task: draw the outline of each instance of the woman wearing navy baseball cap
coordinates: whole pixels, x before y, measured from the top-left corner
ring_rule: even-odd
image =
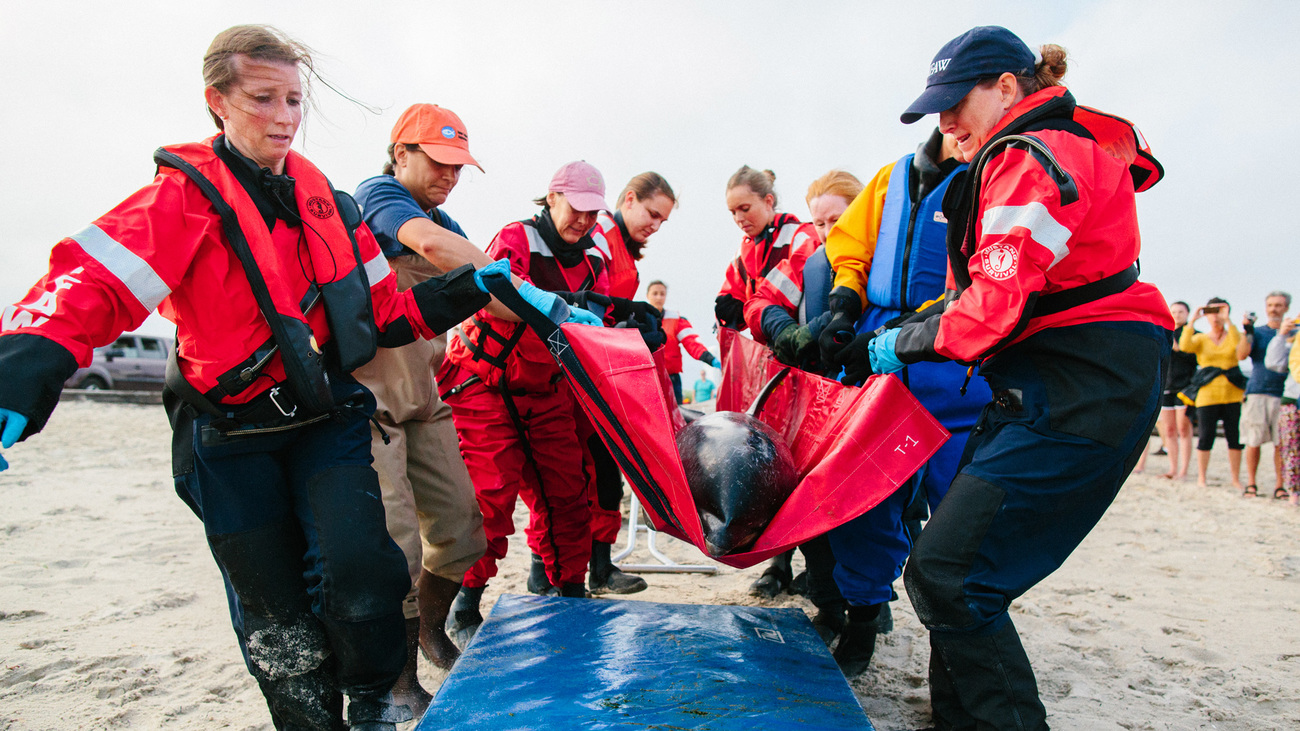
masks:
[[[1153,185],[1162,172],[1139,133],[1127,121],[1077,105],[1060,81],[1066,69],[1065,51],[1049,44],[1036,53],[1004,27],[978,27],[945,44],[929,66],[926,89],[901,117],[906,124],[937,112],[941,132],[952,135],[969,170],[948,191],[949,303],[935,316],[917,318],[880,335],[860,335],[841,356],[844,365],[861,367],[864,354],[876,373],[892,373],[907,363],[949,360],[977,364],[994,395],[971,432],[958,475],[916,543],[905,573],[906,587],[919,617],[931,632],[930,682],[935,726],[942,729],[1047,729],[1031,666],[1007,612],[1011,602],[1058,568],[1104,514],[1137,460],[1156,417],[1173,324],[1159,290],[1136,279],[1139,241],[1134,193]]]

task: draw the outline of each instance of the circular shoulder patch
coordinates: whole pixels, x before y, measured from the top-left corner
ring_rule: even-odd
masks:
[[[982,267],[987,276],[995,280],[1004,280],[1015,275],[1018,268],[1018,252],[1013,246],[1003,243],[998,243],[990,246],[982,251]]]
[[[326,219],[334,215],[334,204],[322,196],[314,196],[309,198],[306,204],[308,211],[314,216],[320,219]]]

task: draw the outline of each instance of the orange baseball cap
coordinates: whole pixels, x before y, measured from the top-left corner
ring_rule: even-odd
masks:
[[[390,136],[390,141],[395,144],[418,144],[422,151],[435,161],[445,165],[458,165],[471,164],[483,171],[482,166],[470,155],[468,147],[468,136],[463,123],[455,113],[433,104],[419,103],[407,108],[399,117]]]

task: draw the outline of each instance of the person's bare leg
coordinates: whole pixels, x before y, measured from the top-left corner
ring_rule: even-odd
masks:
[[[1176,433],[1174,409],[1162,409],[1157,422],[1157,431],[1168,455],[1170,466],[1164,477],[1173,478],[1176,474],[1180,445]]]
[[[1175,475],[1175,479],[1186,479],[1193,450],[1191,419],[1187,416],[1186,409],[1175,409],[1175,420],[1181,451],[1181,459],[1178,470]]]
[[[1245,449],[1245,457],[1247,476],[1247,484],[1252,485],[1256,485],[1256,477],[1261,455],[1261,447],[1255,446],[1247,446]],[[1237,488],[1241,486],[1234,483]]]
[[[1240,479],[1240,474],[1242,450],[1238,449],[1228,449],[1231,483],[1233,488],[1241,491],[1242,487]]]
[[[1198,471],[1197,476],[1197,485],[1201,487],[1207,487],[1207,482],[1206,477],[1210,454],[1210,450],[1197,450]]]
[[[1277,444],[1274,444],[1273,453],[1273,460],[1275,468],[1276,482],[1275,490],[1284,487],[1283,483],[1282,456]]]
[[[1144,443],[1139,460],[1133,471],[1133,474],[1140,474],[1144,472],[1145,465],[1148,455],[1150,440],[1149,436],[1145,444]]]

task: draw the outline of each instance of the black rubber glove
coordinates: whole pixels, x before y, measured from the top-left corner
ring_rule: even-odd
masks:
[[[557,291],[553,293],[571,306],[584,309],[603,319],[610,310],[613,298],[590,291],[570,292]]]
[[[834,363],[845,370],[842,382],[849,385],[856,385],[861,383],[873,374],[870,359],[871,342],[876,338],[876,332],[865,332],[857,335],[854,339],[841,349],[835,359]]]
[[[824,374],[829,370],[839,370],[831,365],[830,361],[825,360],[822,356],[819,340],[826,327],[834,321],[835,313],[826,312],[801,327],[807,334],[808,344],[800,348],[796,355],[797,361],[796,365],[801,369],[811,373]]]
[[[634,312],[626,319],[614,325],[615,328],[628,328],[637,329],[648,349],[653,352],[666,344],[666,335],[662,329],[660,321],[651,314],[639,316]]]
[[[711,367],[720,368],[720,362],[711,352],[705,351],[699,360],[703,363]]]
[[[658,323],[663,317],[663,312],[647,302],[614,297],[608,298],[611,304],[609,312],[615,322],[623,322],[635,314],[642,323],[654,322]]]
[[[720,295],[715,300],[715,317],[721,326],[739,330],[745,328],[744,315],[744,303],[740,300],[731,295]]]
[[[821,330],[818,337],[821,361],[825,364],[834,363],[837,356],[854,338],[856,334],[855,325],[862,313],[862,303],[856,292],[849,288],[841,286],[833,288],[829,296],[829,307],[830,319]]]

